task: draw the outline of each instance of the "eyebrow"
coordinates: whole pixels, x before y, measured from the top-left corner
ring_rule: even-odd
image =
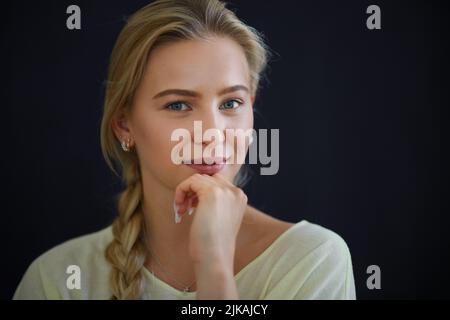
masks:
[[[194,91],[182,89],[167,89],[155,95],[153,98],[154,99],[160,98],[164,96],[171,95],[177,95],[193,97],[199,97],[202,95],[199,93]],[[218,94],[221,95],[241,90],[248,92],[249,92],[249,90],[246,86],[242,85],[235,85],[221,90]]]

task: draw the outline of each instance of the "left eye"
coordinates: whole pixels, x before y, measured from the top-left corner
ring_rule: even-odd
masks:
[[[241,105],[243,103],[237,100],[229,100],[231,101],[227,101],[225,104],[221,105],[224,106],[219,109],[231,110],[229,109],[235,109]],[[235,107],[234,103],[238,104]]]
[[[165,107],[172,111],[186,111],[186,109],[188,109],[187,105],[183,102],[177,102],[170,104]]]

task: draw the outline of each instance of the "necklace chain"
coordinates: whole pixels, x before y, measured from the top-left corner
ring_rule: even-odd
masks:
[[[145,221],[143,227],[144,231],[142,235],[144,243],[146,243],[146,247],[149,252],[159,266],[162,272],[167,276],[168,274],[164,270],[164,269],[158,259],[154,250],[150,250],[150,248],[146,241],[147,237],[147,227]],[[189,292],[189,288],[193,286],[196,281],[195,279],[189,286],[186,286],[178,281],[173,277],[169,276],[171,278],[180,285],[184,288],[182,293],[186,293]],[[151,274],[152,274],[155,279],[156,277],[153,270],[154,269],[149,266]]]
[[[183,291],[184,293],[188,292],[190,287],[197,281],[195,280],[188,286],[186,286],[175,279],[176,278],[170,277],[171,278],[184,288]],[[152,255],[159,266],[161,270],[166,276],[168,275],[164,270],[159,260],[153,250],[150,251],[154,253]],[[152,272],[153,277],[156,277],[154,273],[152,268],[150,268],[151,274]]]

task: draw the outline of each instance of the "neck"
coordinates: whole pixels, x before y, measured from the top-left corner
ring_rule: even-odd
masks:
[[[193,216],[184,215],[181,223],[175,225],[173,204],[174,196],[174,190],[168,188],[159,183],[152,183],[153,180],[143,178],[143,205],[144,217],[146,225],[147,241],[149,248],[155,250],[157,254],[161,254],[165,252],[171,252],[177,254],[187,253],[189,232]]]

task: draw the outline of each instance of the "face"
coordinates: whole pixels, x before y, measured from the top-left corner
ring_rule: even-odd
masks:
[[[143,176],[150,177],[172,190],[182,181],[198,171],[191,166],[174,163],[171,158],[172,150],[181,141],[171,141],[171,136],[175,129],[185,129],[190,133],[191,159],[194,159],[194,145],[204,151],[211,141],[194,142],[194,121],[202,121],[202,132],[208,129],[220,130],[225,136],[225,129],[253,129],[253,106],[254,98],[250,91],[250,80],[248,63],[241,47],[232,40],[225,38],[214,38],[207,40],[189,40],[172,43],[156,48],[151,52],[143,79],[136,93],[131,112],[126,118],[118,119],[114,128],[119,137],[130,137],[137,151]],[[229,181],[233,180],[242,164],[225,164],[220,171]],[[228,139],[222,143],[224,147],[232,142]],[[166,91],[172,89],[180,89],[185,91]],[[226,90],[234,86],[236,90]]]

